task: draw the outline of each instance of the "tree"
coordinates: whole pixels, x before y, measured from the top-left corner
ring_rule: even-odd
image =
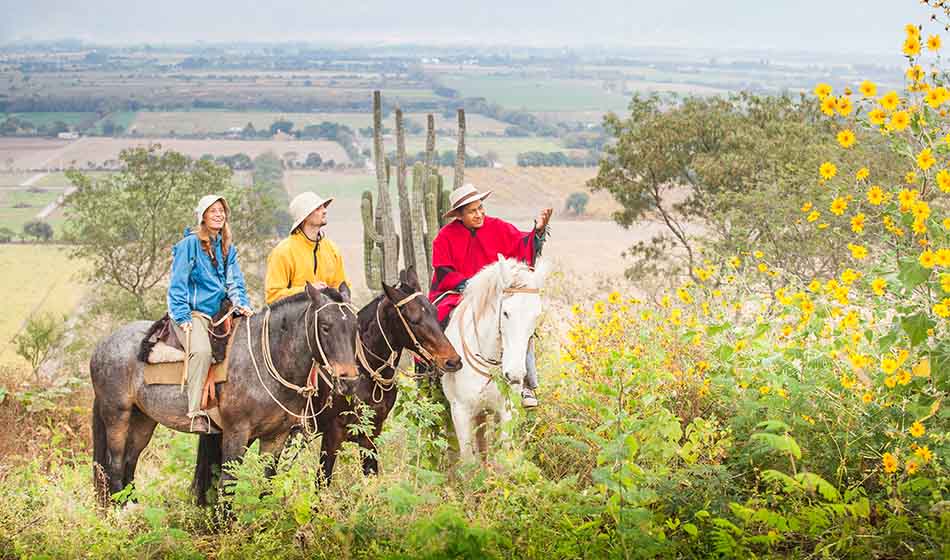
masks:
[[[277,134],[279,132],[286,134],[290,134],[292,129],[293,129],[294,123],[288,120],[281,119],[274,122],[270,127],[270,134],[273,135]]]
[[[27,237],[31,237],[39,241],[49,241],[53,235],[53,229],[49,224],[41,220],[32,220],[24,224],[23,229],[24,235]]]
[[[588,194],[580,192],[575,192],[570,195],[566,201],[566,210],[571,212],[578,216],[584,214],[590,198]]]
[[[689,98],[633,97],[627,119],[608,113],[603,124],[617,142],[606,146],[597,176],[588,183],[592,190],[607,190],[623,208],[614,214],[615,221],[627,228],[642,219],[655,219],[665,226],[664,232],[633,247],[628,253],[637,259],[628,275],[661,274],[672,279],[685,269],[689,275],[708,254],[726,256],[759,249],[770,255],[784,255],[783,268],[802,277],[837,274],[848,248],[840,236],[823,236],[817,243],[803,223],[799,200],[811,200],[816,206],[827,207],[832,194],[818,184],[817,171],[829,148],[835,145],[835,128],[820,116],[816,104],[799,102],[787,97],[761,97],[743,94],[725,98]],[[849,151],[855,162],[874,161],[875,182],[897,177],[899,165],[888,153],[879,134],[861,133],[858,145]],[[702,258],[698,251],[700,244],[708,250]]]
[[[304,165],[308,168],[319,168],[323,162],[322,158],[319,153],[312,152],[308,154]]]
[[[107,120],[102,123],[102,134],[105,136],[113,136],[116,132],[116,126],[114,122],[110,120]]]
[[[12,339],[17,354],[29,362],[35,376],[40,364],[48,357],[51,350],[55,348],[64,334],[64,321],[49,314],[42,314],[30,318],[21,332],[15,335]]]
[[[16,234],[14,231],[6,227],[0,227],[0,243],[9,243],[15,238]]]
[[[108,177],[94,178],[77,171],[68,171],[67,176],[76,189],[65,201],[66,217],[65,238],[72,243],[70,257],[83,260],[89,265],[88,281],[99,289],[98,293],[105,302],[127,302],[109,309],[121,308],[121,318],[158,316],[164,307],[164,282],[169,271],[170,247],[181,239],[184,229],[195,225],[194,205],[200,197],[210,192],[219,193],[226,197],[233,212],[229,220],[244,261],[248,256],[247,252],[264,239],[263,231],[274,231],[271,222],[273,201],[251,190],[232,186],[230,169],[207,161],[197,161],[174,151],[162,152],[160,146],[152,145],[147,148],[126,149],[120,153],[121,171]]]

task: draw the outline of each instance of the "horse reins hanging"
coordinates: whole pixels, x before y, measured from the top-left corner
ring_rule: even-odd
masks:
[[[356,315],[353,306],[347,303],[330,302],[313,311],[314,336],[322,364],[318,364],[313,355],[313,350],[308,332],[305,337],[311,354],[312,364],[305,386],[300,386],[288,381],[277,369],[272,359],[269,340],[269,323],[271,308],[267,306],[261,328],[261,351],[264,361],[265,368],[273,379],[286,388],[305,398],[306,402],[300,414],[291,411],[273,394],[264,381],[257,363],[253,349],[249,319],[246,323],[248,350],[260,382],[269,396],[287,414],[299,420],[305,432],[309,433],[309,424],[305,421],[314,419],[331,405],[333,384],[324,372],[324,367],[332,379],[335,375],[320,341],[318,326],[318,313],[329,306],[337,306],[345,319],[347,308]],[[314,379],[315,371],[331,390],[322,408],[318,411],[313,412],[313,396],[319,391]],[[312,303],[307,308],[306,315],[309,319]]]

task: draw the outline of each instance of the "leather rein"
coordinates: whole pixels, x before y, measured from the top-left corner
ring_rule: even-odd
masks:
[[[464,331],[462,314],[467,307],[459,310],[460,315],[458,322],[460,339],[464,357],[475,372],[490,380],[492,379],[490,368],[500,366],[504,348],[500,348],[498,358],[486,357],[482,355],[478,335],[479,330],[478,323],[478,316],[473,308],[472,317],[475,334],[476,351],[472,350],[467,343]],[[510,287],[503,290],[498,302],[498,319],[497,338],[500,343],[501,337],[502,301],[507,297],[517,293],[532,294],[540,294],[539,288],[517,287]],[[463,305],[467,302],[463,300]]]

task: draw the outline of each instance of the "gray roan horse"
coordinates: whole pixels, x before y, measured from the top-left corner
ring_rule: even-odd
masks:
[[[352,395],[357,374],[353,343],[357,335],[357,316],[337,291],[330,289],[319,291],[308,284],[304,292],[285,299],[270,307],[270,314],[260,313],[237,322],[228,361],[228,381],[217,385],[218,406],[221,418],[221,458],[223,463],[241,459],[247,447],[256,439],[260,440],[261,452],[279,455],[290,432],[299,419],[295,415],[309,405],[316,409],[331,403],[333,394]],[[145,385],[142,364],[137,357],[140,344],[151,323],[142,321],[125,325],[99,343],[91,357],[90,368],[95,397],[93,405],[94,482],[100,503],[107,504],[111,496],[133,482],[137,461],[149,441],[158,422],[174,430],[187,432],[190,427],[185,396],[177,385]],[[298,387],[305,387],[312,367],[320,368],[318,390],[312,401],[275,379],[272,374],[278,372],[284,381]],[[262,353],[262,329],[269,334],[270,357]],[[225,483],[231,477],[225,472],[220,482]]]

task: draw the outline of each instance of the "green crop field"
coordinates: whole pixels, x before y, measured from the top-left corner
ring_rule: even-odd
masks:
[[[0,191],[0,227],[6,227],[20,235],[24,224],[31,220],[46,206],[62,194],[62,190],[43,190],[36,192],[25,190],[4,189]],[[59,220],[49,220],[55,231],[59,224]]]
[[[31,178],[35,174],[29,173],[0,173],[0,188],[18,187],[25,181]]]
[[[87,112],[28,112],[24,113],[0,114],[0,120],[10,117],[15,117],[19,119],[27,121],[38,127],[46,125],[51,125],[58,121],[62,121],[69,126],[79,126],[85,123],[90,123],[95,122],[98,118],[97,113]]]
[[[137,133],[149,136],[166,136],[172,133],[183,134],[223,133],[232,128],[242,128],[251,122],[256,129],[268,129],[272,123],[279,119],[285,119],[293,122],[296,129],[301,129],[308,125],[332,122],[347,126],[355,130],[372,126],[372,115],[368,113],[289,113],[267,112],[200,111],[155,112],[138,112],[131,124]],[[469,114],[466,121],[468,133],[474,135],[485,133],[502,133],[508,124],[478,114]],[[439,114],[434,114],[436,129],[454,131],[458,127],[454,117],[446,118]],[[426,113],[412,113],[405,116],[424,128],[426,124]],[[391,115],[384,119],[384,127],[393,128],[395,118]]]
[[[553,139],[538,137],[514,138],[472,138],[468,143],[470,151],[474,150],[484,157],[490,151],[495,152],[498,156],[500,162],[506,165],[515,165],[518,153],[531,151],[550,152],[566,151],[563,147]]]
[[[10,340],[22,327],[26,320],[35,313],[50,313],[63,316],[75,309],[85,289],[74,276],[76,265],[66,259],[66,249],[52,245],[5,244],[0,246],[0,267],[4,272],[0,277],[0,293],[16,295],[5,299],[6,310],[0,317],[0,363],[24,365],[24,361],[16,355]]]
[[[621,110],[627,105],[627,100],[624,96],[604,90],[600,81],[594,80],[547,79],[492,75],[481,75],[463,74],[442,76],[440,80],[445,86],[459,90],[464,97],[482,97],[510,109],[520,109],[530,111],[575,111],[598,110]]]

